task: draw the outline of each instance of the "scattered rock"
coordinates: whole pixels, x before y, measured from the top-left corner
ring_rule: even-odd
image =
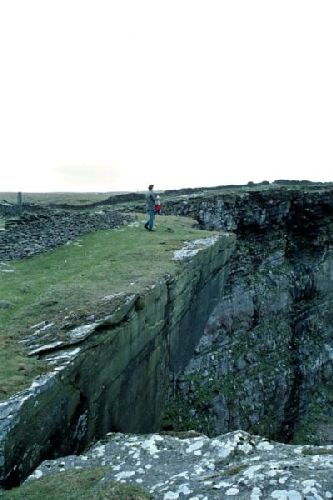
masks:
[[[58,460],[43,462],[27,480],[30,481],[58,471],[60,466],[62,470],[112,465],[112,472],[105,475],[103,481],[114,480],[129,484],[138,484],[151,493],[154,499],[162,500],[183,498],[218,499],[231,497],[238,500],[275,499],[332,498],[333,490],[333,447],[310,448],[314,455],[306,454],[306,446],[290,446],[277,443],[241,431],[237,431],[211,439],[203,435],[194,437],[188,436],[177,437],[157,434],[145,435],[109,434],[104,440],[99,442],[83,455],[62,457]]]

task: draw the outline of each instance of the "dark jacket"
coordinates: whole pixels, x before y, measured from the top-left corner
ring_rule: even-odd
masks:
[[[156,194],[152,191],[154,190],[149,190],[146,194],[146,205],[147,211],[154,211],[155,207]]]

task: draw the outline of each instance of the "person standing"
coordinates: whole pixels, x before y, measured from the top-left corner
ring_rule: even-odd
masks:
[[[148,219],[145,225],[145,228],[150,231],[154,230],[153,229],[155,218],[155,206],[156,196],[153,190],[154,186],[155,185],[149,185],[148,187],[148,191],[146,194],[146,206]]]

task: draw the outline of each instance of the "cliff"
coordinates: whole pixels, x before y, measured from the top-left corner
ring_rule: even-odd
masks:
[[[43,460],[80,452],[92,441],[114,432],[80,458],[70,457],[42,464],[35,473],[34,477],[83,465],[115,467],[112,473],[103,473],[100,487],[111,479],[142,484],[156,498],[177,498],[189,494],[221,498],[221,494],[238,498],[274,498],[333,497],[331,476],[333,432],[333,312],[333,186],[266,186],[236,189],[221,189],[168,195],[162,200],[164,214],[184,215],[197,220],[202,228],[223,231],[223,235],[204,238],[174,254],[179,261],[177,272],[160,276],[153,285],[134,293],[115,295],[108,303],[104,317],[77,326],[58,338],[48,337],[41,325],[37,326],[26,347],[49,363],[49,373],[34,382],[30,389],[0,404],[1,468],[3,486],[15,485]],[[147,433],[154,431],[170,431],[175,437],[161,435],[137,436],[119,434],[123,432]],[[191,428],[210,437],[182,434]],[[294,447],[280,442],[303,444]],[[141,208],[135,205],[128,210]]]
[[[217,301],[222,295],[226,272],[226,265],[234,247],[234,235],[215,235],[190,242],[175,252],[174,258],[177,263],[175,274],[162,275],[154,284],[134,293],[119,294],[109,297],[104,307],[106,313],[96,321],[91,320],[57,336],[56,330],[49,331],[45,324],[36,325],[25,343],[30,355],[39,356],[49,365],[49,372],[34,380],[30,388],[0,403],[0,472],[1,484],[7,487],[19,483],[44,459],[81,451],[93,440],[101,437],[109,431],[146,432],[159,429],[169,381],[169,371],[177,373],[189,360],[200,337],[204,325]]]
[[[195,429],[212,435],[242,429],[286,442],[297,442],[319,444],[333,443],[333,329],[332,325],[333,273],[333,188],[276,188],[256,189],[242,192],[218,193],[175,198],[172,203],[166,203],[165,211],[180,214],[187,214],[198,220],[203,228],[220,229],[234,232],[237,236],[237,245],[230,263],[230,271],[223,298],[214,310],[192,360],[177,381],[164,423],[166,429]]]

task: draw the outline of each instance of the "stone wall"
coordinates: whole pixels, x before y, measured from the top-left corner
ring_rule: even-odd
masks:
[[[17,215],[18,213],[18,206],[16,205],[5,202],[0,202],[0,216],[10,216]]]
[[[102,210],[74,212],[70,211],[45,209],[41,210],[37,213],[26,212],[22,216],[10,221],[6,226],[6,230],[0,232],[0,261],[22,258],[27,257],[44,252],[75,239],[81,235],[101,229],[109,229],[121,226],[122,224],[127,223],[132,219],[130,215],[125,215],[115,210]]]
[[[30,473],[42,459],[78,452],[94,439],[104,436],[109,431],[145,432],[159,429],[167,392],[170,371],[176,375],[189,361],[202,332],[203,325],[208,318],[214,306],[222,296],[228,261],[233,250],[235,239],[232,235],[220,235],[216,237],[198,240],[175,254],[175,258],[179,263],[175,274],[162,277],[157,283],[136,295],[114,296],[106,304],[109,313],[97,321],[90,320],[78,327],[57,332],[56,325],[37,325],[26,343],[31,355],[41,356],[50,364],[50,372],[36,380],[29,389],[0,404],[0,484],[7,487],[18,483]]]

